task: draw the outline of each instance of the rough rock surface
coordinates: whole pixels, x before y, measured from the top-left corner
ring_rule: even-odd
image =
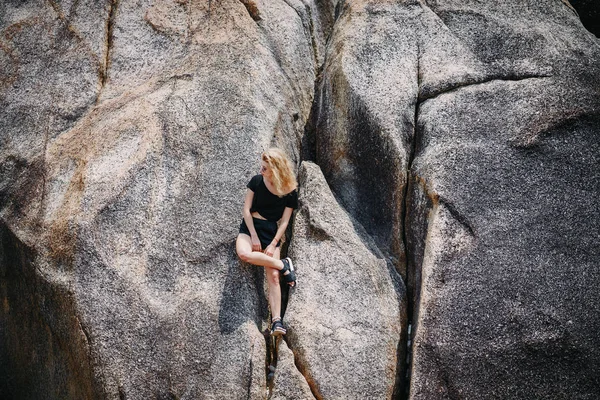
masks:
[[[313,399],[314,397],[306,380],[295,365],[294,355],[285,342],[281,341],[278,350],[278,360],[274,382],[273,389],[270,396],[270,400],[300,400]]]
[[[298,266],[298,286],[291,295],[285,317],[288,327],[288,342],[294,354],[296,364],[306,378],[316,398],[391,398],[397,376],[401,373],[397,365],[402,366],[401,328],[406,328],[404,286],[396,271],[388,266],[362,227],[339,206],[318,166],[309,162],[302,162],[299,175],[301,205],[294,224],[294,237],[289,253]]]
[[[315,117],[315,155],[335,193],[407,279],[411,306],[409,310],[415,328],[410,399],[508,398],[594,398],[600,391],[600,382],[595,372],[600,367],[598,306],[600,275],[597,270],[600,179],[600,47],[597,39],[585,31],[567,2],[553,1],[487,2],[447,1],[343,1],[338,7],[338,17],[329,43]]]
[[[0,178],[1,263],[0,370],[4,398],[264,398],[266,385],[264,337],[261,332],[266,315],[262,271],[238,262],[233,250],[246,182],[257,171],[259,153],[272,143],[284,148],[297,160],[304,127],[312,102],[318,55],[330,16],[318,17],[331,8],[298,1],[243,2],[231,0],[216,2],[168,1],[52,1],[4,2],[0,5]]]
[[[297,163],[308,158],[319,164],[302,164],[301,210],[295,220],[290,252],[297,260],[300,286],[293,292],[285,318],[291,331],[282,345],[271,398],[554,399],[596,399],[600,390],[600,320],[598,207],[600,192],[600,43],[585,29],[566,0],[479,2],[460,0],[221,0],[13,0],[0,3],[0,397],[10,399],[266,398],[264,277],[261,270],[238,262],[233,249],[246,182],[258,166],[258,154],[272,143],[286,149]],[[407,318],[413,321],[411,380],[402,381]]]
[[[431,9],[457,39],[476,58],[489,61],[482,70],[489,76],[451,91],[443,91],[419,104],[417,143],[411,170],[411,195],[417,205],[423,198],[432,203],[427,215],[424,247],[415,245],[415,268],[421,268],[421,293],[416,330],[411,398],[423,400],[442,395],[448,398],[482,398],[591,399],[600,393],[598,336],[600,292],[592,288],[600,284],[598,236],[600,183],[600,42],[583,30],[575,15],[559,3],[537,2],[511,8],[479,5],[461,8],[432,1]],[[492,55],[480,42],[495,37],[505,41]],[[501,67],[499,71],[490,70],[488,64]]]

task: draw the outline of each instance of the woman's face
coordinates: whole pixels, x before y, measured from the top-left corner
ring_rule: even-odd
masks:
[[[261,161],[261,165],[260,174],[264,177],[268,179],[270,179],[272,175],[272,173],[271,169],[268,164],[264,161]]]

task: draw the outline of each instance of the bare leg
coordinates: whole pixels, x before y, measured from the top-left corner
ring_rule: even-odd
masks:
[[[236,243],[236,250],[240,259],[248,263],[273,269],[280,270],[284,267],[283,262],[279,258],[279,254],[277,258],[266,255],[262,252],[252,251],[252,245],[250,236],[240,233],[237,238]]]
[[[265,273],[267,278],[268,290],[268,300],[271,311],[272,318],[280,318],[281,314],[281,290],[279,278],[281,269],[283,268],[283,264],[280,258],[280,253],[281,249],[277,247],[272,257],[260,252],[253,252],[250,236],[243,234],[239,234],[236,243],[236,250],[240,259],[251,264],[265,267]]]
[[[279,279],[279,272],[277,269],[266,267],[265,272],[267,277],[268,291],[268,300],[270,307],[271,311],[271,315],[273,319],[280,317],[281,311],[281,291]],[[279,259],[280,257],[280,249],[279,247],[274,251],[273,257]]]

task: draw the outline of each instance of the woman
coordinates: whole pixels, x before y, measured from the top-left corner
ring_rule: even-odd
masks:
[[[268,290],[268,298],[272,316],[271,329],[271,334],[278,336],[285,335],[286,331],[281,318],[281,290],[279,284],[279,278],[281,273],[286,283],[293,287],[296,283],[293,263],[290,258],[280,259],[280,242],[288,225],[293,209],[298,208],[297,184],[289,158],[281,149],[271,148],[262,154],[260,174],[253,177],[248,184],[243,209],[243,217],[236,243],[236,250],[240,259],[251,264],[264,267],[267,276]]]

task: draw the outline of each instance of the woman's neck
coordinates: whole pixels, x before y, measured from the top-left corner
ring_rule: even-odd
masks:
[[[273,184],[271,180],[272,179],[270,179],[263,175],[263,179],[266,185],[267,184],[271,186],[273,186]]]
[[[263,175],[263,180],[265,184],[265,185],[270,192],[277,195],[277,191],[276,191],[272,181],[268,178],[264,176]]]

